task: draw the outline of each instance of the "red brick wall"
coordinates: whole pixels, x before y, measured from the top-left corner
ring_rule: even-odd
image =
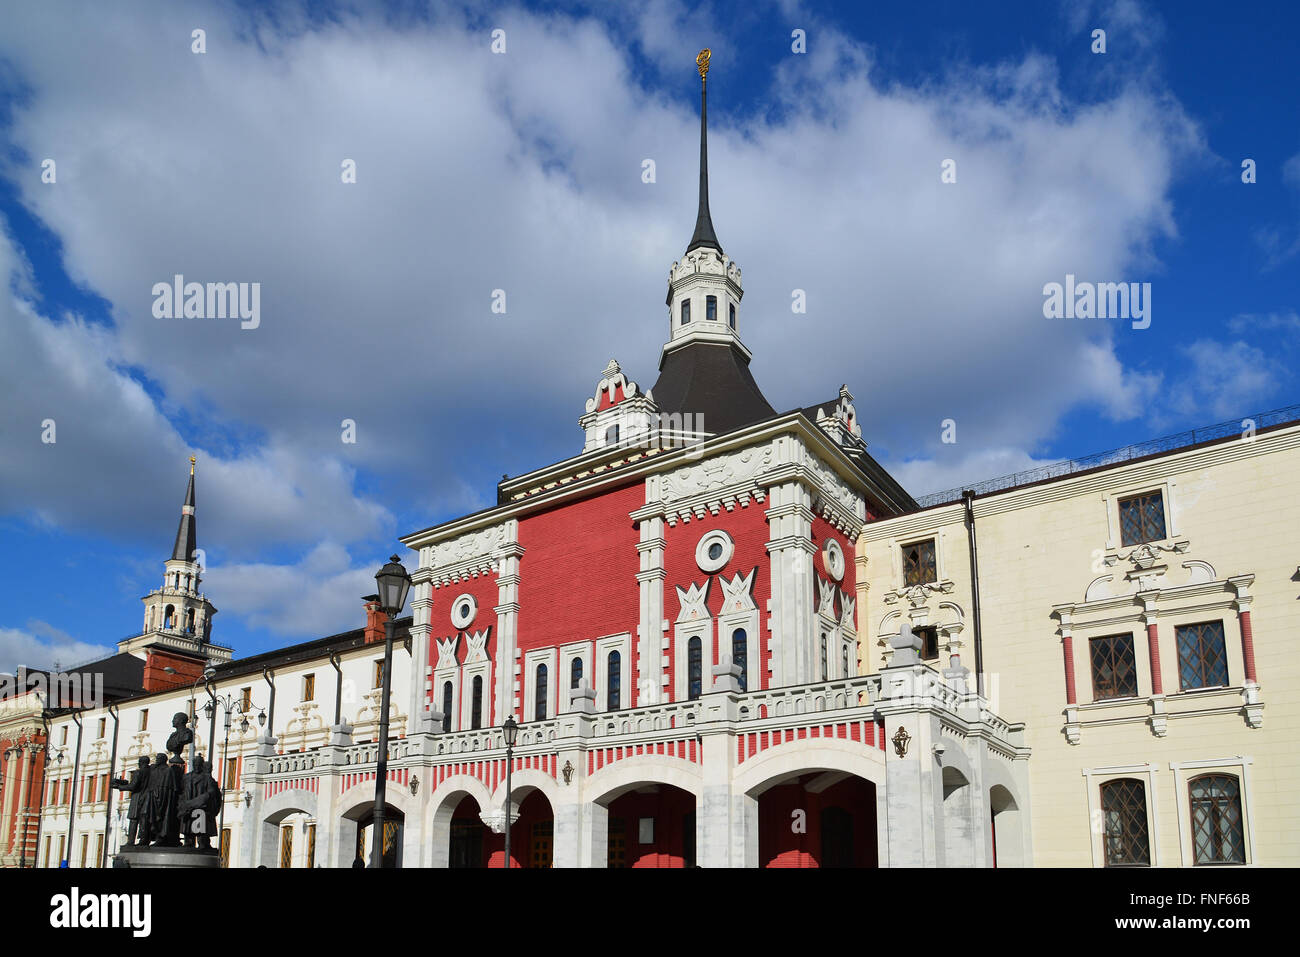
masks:
[[[518,642],[521,652],[627,631],[636,637],[639,622],[638,531],[628,515],[645,504],[644,483],[639,482],[552,509],[520,520],[519,541],[526,551],[520,561],[521,573]]]

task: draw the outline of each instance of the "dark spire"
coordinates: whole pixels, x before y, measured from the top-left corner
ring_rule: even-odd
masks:
[[[171,559],[191,562],[195,560],[196,540],[195,511],[195,490],[194,469],[195,457],[190,457],[191,468],[187,490]]]
[[[707,75],[711,53],[709,48],[701,51],[696,60],[701,80],[701,127],[700,150],[699,203],[696,226],[688,247],[687,252],[703,246],[712,247],[721,254],[722,250],[716,236],[710,215],[708,197],[707,134],[707,97],[706,93]]]

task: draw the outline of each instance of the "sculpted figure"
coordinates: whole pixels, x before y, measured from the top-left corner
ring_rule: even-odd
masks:
[[[194,740],[194,731],[188,727],[189,718],[184,712],[178,712],[174,714],[172,723],[174,730],[167,740],[166,748],[175,758],[180,758],[182,750]]]
[[[140,810],[142,833],[145,827],[146,819],[149,826],[149,835],[147,839],[142,835],[142,843],[151,839],[154,845],[174,846],[178,843],[179,827],[176,803],[180,773],[179,767],[168,762],[165,755],[159,753],[149,771],[148,784]]]
[[[217,834],[217,813],[220,807],[220,794],[204,760],[196,757],[189,773],[184,776],[182,788],[178,803],[178,811],[184,846],[210,849],[210,839]],[[217,800],[212,800],[215,791]]]
[[[127,845],[136,845],[140,823],[140,809],[150,772],[149,758],[141,756],[138,763],[138,770],[132,772],[130,780],[122,779],[114,779],[110,782],[112,787],[130,795],[128,810],[129,827],[127,841]]]

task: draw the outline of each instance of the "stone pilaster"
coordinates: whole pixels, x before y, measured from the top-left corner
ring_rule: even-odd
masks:
[[[505,523],[505,542],[493,552],[498,568],[499,603],[494,610],[497,616],[496,686],[494,722],[499,727],[508,715],[516,713],[515,696],[519,601],[520,563],[524,550],[518,542],[518,520],[512,519]]]
[[[812,540],[812,492],[803,481],[793,479],[772,484],[768,490],[769,507],[765,513],[769,523],[769,540],[766,545],[770,556],[771,596],[768,612],[771,634],[771,672],[763,684],[768,687],[805,683],[821,679],[815,672],[817,651],[813,635],[815,606],[813,560],[816,547]]]
[[[646,516],[639,520],[640,541],[637,546],[639,557],[639,570],[637,575],[640,603],[638,637],[635,660],[634,691],[634,706],[658,703],[667,699],[664,693],[666,648],[664,606],[665,556],[664,520],[662,516]]]

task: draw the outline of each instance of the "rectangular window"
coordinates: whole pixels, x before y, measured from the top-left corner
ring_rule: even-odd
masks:
[[[1092,677],[1095,700],[1102,700],[1137,696],[1137,685],[1134,641],[1132,633],[1091,639],[1089,644]]]
[[[1222,620],[1176,627],[1176,642],[1178,651],[1180,688],[1184,690],[1228,686],[1228,676],[1224,629]]]
[[[47,836],[45,847],[44,862],[43,866],[48,869],[50,865],[50,854],[52,846],[52,838]]]
[[[374,662],[373,669],[373,688],[381,688],[383,683],[383,660],[379,659]]]
[[[736,329],[736,309],[734,303],[729,303],[729,324],[732,329]]]
[[[913,634],[921,638],[922,644],[919,654],[922,660],[933,660],[939,658],[939,648],[937,626],[924,626],[913,629]]]
[[[89,835],[84,834],[81,836],[80,849],[80,867],[84,869],[87,865],[88,857],[89,839]]]
[[[98,724],[98,739],[104,739],[106,732],[106,718],[100,718]]]
[[[95,857],[91,865],[93,867],[100,867],[103,861],[104,843],[104,834],[98,834],[96,840],[96,852]]]
[[[71,779],[69,778],[63,780],[63,793],[62,804],[70,804],[71,794]],[[62,851],[61,853],[61,860],[62,858]]]
[[[61,745],[66,747],[68,739],[68,728],[66,725],[61,728]]]
[[[149,709],[145,708],[140,711],[139,730],[144,731],[148,729]]]
[[[228,758],[226,761],[224,789],[231,789],[237,786],[238,766],[238,758]]]
[[[58,861],[60,865],[65,859],[66,861],[65,853],[67,849],[66,846],[66,836],[60,836],[58,846]]]
[[[305,702],[310,702],[315,700],[315,678],[314,674],[309,674],[304,677],[303,684],[302,700]]]
[[[306,867],[310,869],[315,867],[316,831],[316,823],[306,825],[306,839],[307,843],[306,854]]]
[[[690,307],[690,299],[684,299],[681,304],[680,315],[680,321],[682,325],[688,324],[691,320]]]
[[[908,587],[937,581],[937,570],[934,538],[925,541],[903,546],[902,551],[904,578],[904,586]]]
[[[94,803],[96,799],[96,793],[97,779],[94,777],[88,777],[84,788],[85,792],[84,803]]]
[[[1162,540],[1166,535],[1163,496],[1160,490],[1120,500],[1118,504],[1121,529],[1122,546],[1128,546]]]
[[[717,297],[711,295],[706,297],[706,319],[712,321],[717,321]]]
[[[252,710],[251,697],[251,687],[243,687],[240,692],[241,698],[241,711],[247,713]]]
[[[220,842],[220,852],[221,866],[227,869],[230,865],[231,828],[223,828],[221,833]]]
[[[1137,779],[1119,779],[1101,784],[1100,790],[1104,829],[1103,842],[1106,866],[1150,866],[1148,826],[1145,787],[1142,781]]]
[[[281,838],[279,867],[287,869],[292,867],[293,838],[293,829],[292,825],[281,827]]]

